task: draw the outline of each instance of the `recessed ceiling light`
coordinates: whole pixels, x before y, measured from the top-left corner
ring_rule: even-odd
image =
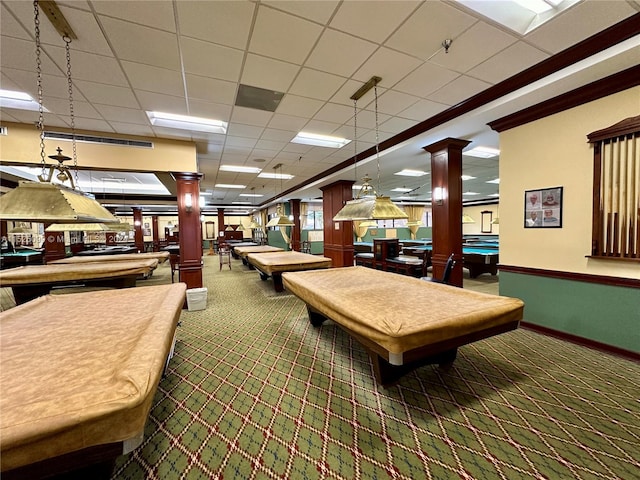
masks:
[[[495,148],[478,146],[470,150],[463,152],[463,155],[471,156],[481,158],[490,158],[498,156],[500,154],[500,150]]]
[[[243,194],[239,194],[239,196],[244,197],[262,197],[265,195],[259,194],[253,194],[241,193]]]
[[[288,180],[294,178],[294,176],[290,174],[274,173],[261,172],[261,173],[257,176],[262,178],[279,179]]]
[[[476,179],[476,177],[468,175],[462,175],[461,178],[463,181],[474,179]]]
[[[234,165],[221,165],[220,168],[221,171],[225,171],[243,173],[257,173],[261,172],[261,169],[257,167],[253,167]]]
[[[413,190],[413,189],[410,188],[398,187],[390,190],[390,191],[397,192],[409,192]]]
[[[237,201],[233,201],[232,204],[245,205],[251,205],[251,202]]]
[[[500,183],[500,179],[498,178],[491,180],[485,182],[487,183],[498,184]]]
[[[205,132],[210,133],[217,133],[226,134],[227,123],[219,120],[197,117],[183,115],[179,115],[161,112],[153,112],[146,111],[152,125],[156,126]]]
[[[341,148],[352,141],[344,138],[316,134],[305,132],[299,132],[291,141],[291,143],[303,144],[308,145],[332,148]]]
[[[218,188],[240,189],[242,189],[246,188],[246,185],[226,184],[215,184],[215,187]]]
[[[37,111],[39,110],[39,103],[34,100],[31,96],[23,92],[0,89],[0,107],[18,109],[22,110]],[[43,112],[49,112],[47,109],[43,107]]]
[[[407,176],[416,177],[423,176],[428,174],[428,172],[423,171],[419,170],[407,169],[403,169],[402,171],[394,173],[394,175]]]

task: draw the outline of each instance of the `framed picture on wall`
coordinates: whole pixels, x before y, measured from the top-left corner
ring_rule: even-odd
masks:
[[[525,191],[524,228],[562,228],[562,205],[563,187],[548,188]]]

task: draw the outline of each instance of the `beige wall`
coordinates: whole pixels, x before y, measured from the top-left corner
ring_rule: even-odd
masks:
[[[482,223],[481,222],[482,215],[481,214],[482,211],[489,211],[493,213],[492,218],[495,219],[499,216],[499,208],[497,203],[489,205],[467,206],[463,207],[463,214],[469,215],[476,222],[469,224],[463,224],[463,235],[483,234],[481,230]],[[499,235],[499,224],[491,224],[491,233],[485,232],[484,235]]]
[[[92,132],[76,131],[77,134],[93,135],[106,137],[148,141],[153,141],[153,148],[146,148],[77,142],[77,161],[79,167],[146,172],[197,172],[196,146],[193,142],[153,138],[147,138]],[[8,129],[8,134],[0,137],[0,160],[5,163],[37,164],[41,163],[39,132],[33,125],[2,122]],[[72,158],[72,141],[46,139],[45,144],[45,156],[55,155],[57,146],[63,149],[63,154]],[[48,157],[45,162],[53,163]],[[66,166],[72,166],[70,161]]]
[[[590,254],[591,239],[593,165],[593,151],[585,136],[594,131],[608,127],[626,118],[637,115],[640,110],[640,86],[534,122],[502,132],[500,136],[500,195],[500,221],[501,229],[500,262],[507,265],[632,278],[640,278],[640,264],[632,262],[588,259],[584,257]],[[523,228],[524,190],[563,186],[563,228]]]

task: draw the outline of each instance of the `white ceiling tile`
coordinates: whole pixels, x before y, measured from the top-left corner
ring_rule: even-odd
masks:
[[[35,86],[36,60],[36,56],[33,42],[3,36],[0,45],[0,64],[4,73],[7,69],[22,70],[33,73],[34,82],[32,82]],[[41,55],[41,68],[43,73],[55,75],[63,75],[63,71],[46,55],[46,51],[43,47]]]
[[[170,33],[103,16],[101,18],[102,24],[112,44],[114,50],[120,59],[131,61],[168,69],[179,70],[180,64],[177,39],[175,35]]]
[[[275,113],[271,119],[268,126],[270,129],[274,129],[294,131],[300,131],[304,127],[307,122],[306,118],[287,115]]]
[[[303,68],[288,92],[302,96],[316,99],[326,101],[333,96],[336,92],[344,83],[345,79],[342,77],[314,70]]]
[[[260,5],[249,48],[250,52],[299,64],[306,58],[317,40],[322,30],[320,26],[299,18],[264,7]]]
[[[181,75],[178,71],[155,67],[138,63],[123,61],[122,66],[132,86],[136,89],[159,93],[163,93],[173,96],[179,96],[184,94],[184,89]]]
[[[428,59],[441,48],[441,44],[445,39],[457,37],[477,21],[474,17],[442,2],[428,1],[423,4],[385,44],[385,46],[413,55],[424,60]]]
[[[359,39],[341,32],[326,29],[305,64],[308,67],[342,76],[349,77],[359,68],[360,68],[376,49],[376,45],[370,42]]]
[[[187,115],[187,104],[183,96],[172,96],[156,93],[136,90],[135,94],[140,103],[142,110],[149,111],[157,111],[183,115]]]
[[[231,121],[236,123],[259,126],[265,127],[269,122],[273,116],[272,112],[258,110],[250,108],[234,106],[232,114]]]
[[[290,94],[286,94],[281,101],[277,109],[277,113],[286,114],[303,117],[313,117],[323,104],[321,101]]]
[[[397,117],[393,117],[386,121],[382,123],[379,127],[380,131],[396,134],[414,126],[418,122],[410,120]]]
[[[101,120],[93,119],[77,118],[75,122],[76,129],[81,130],[85,130],[101,132],[114,132],[113,128],[109,124],[109,123]]]
[[[276,60],[253,54],[248,54],[245,61],[241,79],[242,84],[248,85],[274,91],[285,92],[289,89],[295,77],[300,69],[298,65]]]
[[[232,107],[228,105],[220,104],[211,102],[207,102],[191,99],[189,101],[189,115],[206,118],[214,119],[228,122],[231,115]]]
[[[497,83],[549,57],[549,55],[521,41],[519,41],[470,70],[467,74],[471,76],[493,84]]]
[[[229,147],[235,147],[252,148],[256,145],[256,140],[252,138],[242,137],[236,137],[231,135],[227,135],[225,146],[225,151]],[[247,150],[247,154],[249,153]]]
[[[451,70],[463,73],[499,52],[517,41],[516,37],[483,22],[478,22],[458,37],[454,39],[447,53],[443,50],[437,53],[430,61]]]
[[[340,127],[340,124],[331,122],[323,121],[312,119],[304,126],[304,131],[317,134],[326,135],[333,135],[336,130]]]
[[[293,14],[319,23],[324,24],[330,19],[340,2],[334,0],[312,1],[286,0],[263,0],[261,3]]]
[[[261,141],[274,142],[281,142],[285,144],[289,142],[297,133],[297,131],[276,129],[272,128],[266,128],[261,137]],[[262,148],[270,148],[266,142]],[[275,146],[274,143],[270,145]]]
[[[549,52],[556,53],[575,44],[593,34],[593,32],[602,30],[618,22],[623,18],[638,13],[631,5],[623,1],[584,1],[558,15],[553,21],[544,24],[525,36],[527,41],[537,47]]]
[[[173,5],[172,2],[161,0],[129,1],[97,0],[93,0],[91,4],[97,13],[117,18],[138,24],[175,33],[176,29]]]
[[[374,76],[378,76],[382,78],[381,85],[388,87],[392,87],[399,81],[420,66],[423,62],[417,58],[384,48],[379,48],[353,76],[364,83]]]
[[[425,120],[448,108],[450,106],[426,100],[419,100],[418,102],[398,114],[401,117],[419,121]]]
[[[254,12],[257,7],[253,2],[215,1],[204,2],[200,1],[190,2],[181,1],[176,3],[178,14],[181,35],[195,38],[244,50],[246,46]]]
[[[185,72],[187,73],[237,82],[239,78],[243,59],[243,51],[213,44],[193,39],[183,38],[181,44]]]
[[[75,97],[73,102],[74,110],[74,116],[79,117],[98,119],[102,119],[101,115],[90,103],[83,101],[78,101]],[[68,98],[47,98],[46,107],[51,110],[60,114],[69,114],[69,107],[70,109]]]
[[[354,111],[352,107],[330,103],[326,103],[313,117],[313,120],[328,121],[337,124],[343,123],[350,119],[354,115]]]
[[[153,136],[154,134],[152,128],[149,126],[135,124],[125,123],[121,122],[109,121],[109,123],[115,131],[117,133],[130,135],[147,136]]]
[[[70,53],[71,59],[71,64],[72,78],[110,84],[115,85],[124,86],[128,85],[126,78],[117,62],[115,58],[111,56],[105,56],[79,51],[73,51]],[[60,54],[64,55],[64,49],[60,48]]]
[[[212,102],[233,105],[235,100],[237,84],[233,82],[194,75],[185,75],[187,86],[187,91],[189,98],[197,99]]]
[[[0,6],[0,27],[3,36],[9,37],[13,37],[28,41],[33,45],[31,34],[34,29],[33,20],[30,24],[25,22],[24,26],[17,21],[13,14],[15,5],[20,7],[19,3],[28,3],[26,2],[9,2],[8,6],[4,1]],[[20,12],[15,12],[16,16]],[[22,9],[18,8],[21,13]],[[33,8],[31,5],[31,9],[33,12]],[[30,30],[25,29],[30,27]]]
[[[430,95],[428,99],[436,102],[451,105],[455,105],[460,102],[467,99],[485,89],[489,88],[491,85],[485,82],[466,76],[460,76],[439,90]]]
[[[96,105],[96,108],[106,121],[121,121],[127,123],[143,125],[149,125],[149,119],[141,110],[121,107],[102,105]]]
[[[413,72],[404,79],[396,84],[394,88],[396,90],[420,97],[425,97],[431,93],[457,78],[459,74],[434,64],[427,62]]]
[[[259,138],[264,130],[263,127],[247,125],[240,124],[233,122],[228,125],[227,133],[232,136],[241,137],[250,137]]]
[[[417,1],[401,1],[385,2],[374,0],[343,2],[331,22],[330,26],[347,33],[381,44],[416,8],[421,3]]]
[[[117,86],[107,85],[84,81],[76,82],[78,87],[82,92],[87,100],[92,103],[118,106],[125,107],[130,107],[138,105],[137,101],[130,89]]]
[[[102,32],[101,27],[91,12],[68,7],[63,5],[59,5],[62,13],[78,38],[71,41],[70,46],[71,50],[81,50],[85,52],[108,56],[112,56],[112,51],[107,41]],[[52,36],[51,40],[43,38],[43,42],[64,46],[64,42],[55,29],[51,28],[50,32]]]
[[[404,110],[420,100],[421,98],[391,90],[386,90],[385,92],[379,95],[378,106],[379,112],[386,113],[392,115],[397,115],[400,111]]]

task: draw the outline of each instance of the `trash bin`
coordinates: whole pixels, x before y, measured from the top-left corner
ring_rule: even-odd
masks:
[[[193,311],[202,310],[206,309],[207,299],[207,288],[194,288],[192,289],[187,289],[186,291],[188,311]]]

